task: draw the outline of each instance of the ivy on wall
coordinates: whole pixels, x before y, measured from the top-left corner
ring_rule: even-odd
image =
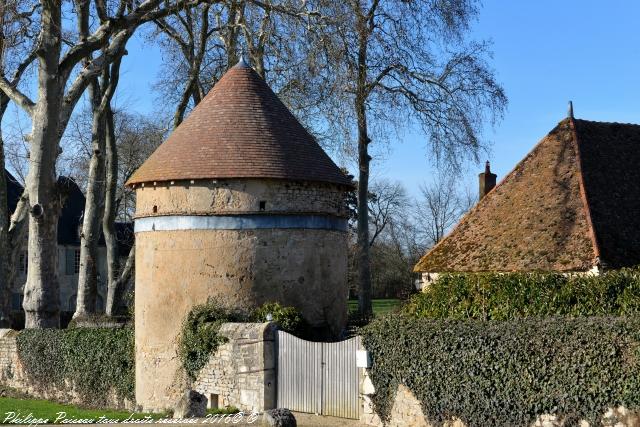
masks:
[[[362,330],[363,342],[372,355],[371,377],[376,390],[373,400],[376,411],[383,420],[388,419],[398,385],[402,383],[408,387],[422,404],[424,413],[430,422],[438,424],[457,416],[469,427],[500,426],[510,427],[532,425],[538,415],[548,413],[566,417],[566,425],[572,425],[584,418],[593,425],[609,407],[623,405],[631,410],[640,409],[640,319],[634,317],[548,318],[526,318],[507,321],[462,320],[437,320],[416,318],[405,315],[393,315],[375,320]]]
[[[107,396],[114,392],[119,399],[134,400],[135,378],[134,334],[132,328],[127,327],[119,329],[107,328],[47,329],[24,329],[17,337],[18,355],[26,374],[34,385],[44,390],[54,388],[63,390],[68,387],[67,382],[78,392],[85,404],[98,407],[107,405]]]
[[[566,275],[555,273],[512,273],[446,274],[441,276],[423,292],[412,297],[404,309],[405,312],[418,317],[437,318],[502,320],[532,316],[555,316],[559,315],[580,316],[627,315],[640,313],[640,268],[611,271],[600,275]]]
[[[213,302],[195,306],[189,313],[183,323],[182,332],[179,341],[179,356],[186,373],[193,381],[197,374],[206,364],[211,354],[215,352],[220,344],[226,343],[227,339],[218,334],[221,325],[226,322],[241,322],[246,320],[246,316],[242,313],[228,308]]]
[[[224,337],[219,335],[219,330],[222,324],[228,322],[264,322],[269,321],[268,317],[277,324],[279,328],[298,336],[307,330],[307,324],[297,310],[293,307],[284,307],[277,303],[266,303],[252,311],[246,312],[230,308],[213,301],[204,304],[195,306],[189,313],[183,323],[182,331],[179,342],[179,356],[186,373],[194,381],[199,371],[205,366],[209,359],[219,346],[228,340]]]

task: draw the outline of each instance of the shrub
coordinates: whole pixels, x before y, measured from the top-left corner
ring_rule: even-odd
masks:
[[[107,402],[107,396],[114,391],[120,399],[134,400],[135,369],[134,340],[133,329],[127,327],[118,329],[106,328],[83,328],[59,330],[53,329],[24,329],[17,337],[18,355],[23,365],[26,374],[33,383],[45,390],[52,388],[64,389],[66,380],[70,381],[75,389],[90,406],[104,406]]]
[[[248,320],[245,314],[210,301],[209,303],[195,306],[185,318],[179,343],[179,356],[186,373],[191,379],[195,379],[199,371],[204,367],[212,353],[216,351],[219,345],[226,342],[226,338],[218,335],[220,327],[224,322],[242,322]]]
[[[215,352],[219,346],[227,341],[225,337],[218,335],[220,327],[225,322],[265,322],[268,313],[272,315],[272,319],[281,329],[294,334],[305,331],[306,323],[294,307],[284,307],[277,303],[266,303],[249,313],[240,311],[209,301],[208,303],[196,306],[188,314],[183,324],[181,336],[179,342],[179,356],[186,373],[192,379],[196,379],[198,373],[207,363],[211,354]]]
[[[640,319],[615,317],[571,318],[527,318],[505,321],[421,319],[404,315],[394,315],[375,320],[361,331],[364,345],[371,352],[372,364],[370,372],[376,391],[373,401],[376,411],[384,419],[388,419],[395,392],[399,384],[405,384],[422,404],[424,413],[430,422],[440,423],[454,416],[460,418],[467,426],[530,426],[539,414],[550,413],[568,417],[568,425],[582,418],[593,424],[610,407],[623,405],[632,410],[640,409],[640,367],[639,362]]]
[[[281,330],[285,331],[298,336],[302,335],[306,332],[307,324],[295,307],[284,307],[277,303],[273,302],[271,303],[266,303],[256,309],[251,316],[255,322],[266,322],[269,314],[272,316],[272,321],[276,323]]]
[[[559,315],[580,316],[624,315],[640,314],[640,269],[634,268],[607,272],[601,275],[564,275],[556,273],[512,273],[446,274],[441,276],[424,292],[413,296],[404,308],[405,312],[418,317],[464,319],[468,318],[502,320],[533,316],[555,316]]]

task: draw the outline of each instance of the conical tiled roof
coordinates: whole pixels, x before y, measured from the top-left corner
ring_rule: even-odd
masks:
[[[415,267],[415,271],[430,272],[531,271],[586,271],[598,264],[612,269],[640,264],[640,141],[640,126],[636,125],[565,119],[540,142],[499,185],[484,197],[460,222],[451,233],[425,255]]]
[[[228,178],[266,178],[325,182],[351,186],[350,181],[255,71],[242,62],[230,69],[184,121],[132,176],[126,184],[187,179]]]

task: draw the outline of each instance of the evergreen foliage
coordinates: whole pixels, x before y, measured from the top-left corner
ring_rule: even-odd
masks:
[[[640,351],[640,321],[639,317],[539,318],[524,318],[505,321],[465,320],[433,320],[400,315],[378,318],[362,330],[364,346],[372,353],[372,364],[370,374],[376,390],[373,400],[376,412],[384,419],[388,419],[398,385],[405,384],[422,404],[424,413],[430,422],[440,425],[455,416],[471,427],[498,426],[531,426],[537,416],[547,413],[566,417],[565,425],[577,425],[578,420],[585,419],[595,426],[608,408],[623,405],[631,411],[640,409]]]
[[[637,315],[640,311],[640,268],[610,271],[599,275],[544,273],[511,273],[443,274],[423,292],[412,297],[403,310],[413,316],[429,318],[504,320],[534,316],[570,316]]]
[[[17,337],[18,355],[26,374],[33,383],[45,390],[54,388],[60,390],[71,387],[82,397],[84,404],[96,407],[105,406],[109,395],[114,392],[119,399],[134,400],[135,376],[134,335],[132,328],[127,327],[118,329],[110,328],[36,329],[27,329],[20,332]]]

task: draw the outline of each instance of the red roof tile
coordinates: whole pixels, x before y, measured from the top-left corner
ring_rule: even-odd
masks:
[[[486,196],[465,216],[449,235],[427,253],[415,267],[415,271],[432,272],[527,271],[587,271],[598,263],[611,269],[640,264],[640,131],[640,126],[565,119],[553,130]]]
[[[352,186],[350,181],[255,71],[242,62],[229,70],[185,120],[173,132],[169,137],[129,179],[128,185],[147,182],[190,179],[225,178],[266,178],[325,182]]]

